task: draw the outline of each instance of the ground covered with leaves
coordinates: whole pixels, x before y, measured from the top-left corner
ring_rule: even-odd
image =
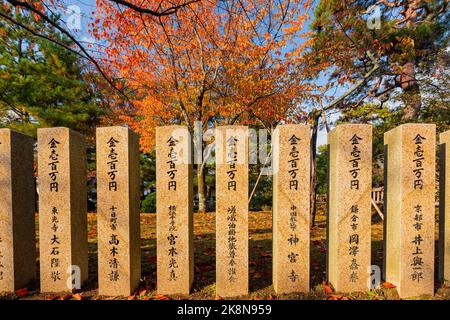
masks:
[[[40,299],[87,300],[134,299],[151,300],[186,299],[190,300],[205,299],[221,299],[215,292],[215,213],[195,213],[194,218],[195,275],[191,296],[164,296],[156,294],[156,214],[141,214],[142,261],[142,279],[140,287],[134,295],[127,297],[103,297],[98,295],[97,270],[97,237],[96,214],[88,214],[89,240],[89,281],[81,292],[73,294],[40,294],[37,289],[32,287],[19,290],[14,294],[0,294],[0,299]],[[261,300],[266,299],[312,299],[345,300],[363,299],[382,300],[389,299],[395,300],[399,299],[395,286],[388,283],[382,283],[380,289],[368,292],[361,292],[349,294],[334,292],[333,288],[325,282],[326,263],[326,218],[324,214],[319,214],[316,226],[311,229],[311,291],[307,294],[276,295],[271,284],[272,274],[272,219],[271,212],[249,212],[249,249],[250,295],[237,298]],[[382,246],[383,224],[375,215],[372,227],[372,263],[381,267],[383,258]],[[415,299],[450,299],[450,289],[436,285],[435,296],[422,296]]]

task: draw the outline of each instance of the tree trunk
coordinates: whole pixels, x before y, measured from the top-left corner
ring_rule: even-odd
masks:
[[[202,213],[206,212],[207,208],[206,203],[206,185],[205,176],[206,166],[202,166],[202,164],[197,164],[197,169],[198,189],[198,201],[199,205],[198,212],[202,212]]]
[[[310,192],[310,202],[311,222],[311,226],[315,227],[317,207],[316,203],[317,185],[317,158],[316,151],[318,130],[318,126],[320,113],[317,113],[315,109],[312,113],[312,124],[311,147],[311,169]]]
[[[404,106],[402,119],[405,121],[414,121],[418,118],[420,110],[422,105],[420,89],[418,83],[415,78],[415,71],[414,62],[410,61],[403,65],[402,69],[401,80],[401,85],[403,92],[403,99],[405,106]]]

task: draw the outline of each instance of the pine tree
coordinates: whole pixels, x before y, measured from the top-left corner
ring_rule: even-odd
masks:
[[[0,20],[0,126],[14,129],[21,132],[35,136],[37,128],[42,127],[65,126],[92,137],[94,126],[98,123],[103,112],[99,105],[99,96],[96,92],[92,81],[88,77],[94,77],[84,65],[80,57],[56,44],[45,39],[34,36],[25,30],[4,20]],[[46,29],[44,25],[27,16],[16,14],[16,19],[28,25],[32,24],[43,33]],[[46,31],[50,37],[71,46],[71,44],[65,37],[52,31]]]

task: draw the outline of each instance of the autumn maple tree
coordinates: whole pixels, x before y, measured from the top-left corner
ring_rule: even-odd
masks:
[[[122,120],[141,134],[141,147],[147,151],[152,149],[154,141],[154,127],[160,125],[178,123],[186,125],[193,133],[195,121],[201,121],[203,130],[215,125],[236,123],[257,124],[268,128],[281,119],[289,118],[288,110],[299,105],[307,93],[304,81],[305,77],[298,68],[307,33],[303,28],[308,15],[309,1],[272,1],[268,0],[228,1],[213,0],[194,2],[177,10],[174,14],[163,16],[148,15],[128,7],[118,7],[105,0],[97,0],[96,20],[91,27],[92,34],[98,39],[107,39],[108,45],[102,49],[106,55],[102,63],[108,73],[121,80],[121,85],[131,98],[127,107],[116,110]],[[197,170],[200,212],[205,210],[205,167],[199,163]],[[151,1],[129,1],[144,8],[159,8],[163,12],[166,5],[175,6],[176,2]]]
[[[118,85],[116,85],[116,80],[106,73],[103,69],[99,60],[91,50],[91,44],[86,44],[79,40],[66,23],[61,20],[61,12],[66,12],[70,4],[63,0],[0,0],[0,19],[6,22],[17,26],[32,35],[53,43],[75,54],[88,61],[93,68],[98,72],[109,85],[112,88],[120,94],[125,95]],[[143,7],[131,1],[123,0],[106,0],[112,5],[119,6],[144,14],[157,17],[162,17],[176,13],[179,9],[201,0],[188,0],[175,3],[171,1],[166,1],[167,5],[162,8],[161,3],[153,5],[153,8]],[[71,46],[59,40],[61,36],[65,37],[71,42]],[[17,18],[21,15],[31,18],[27,23]],[[46,32],[47,29],[53,30],[54,36],[49,36]]]

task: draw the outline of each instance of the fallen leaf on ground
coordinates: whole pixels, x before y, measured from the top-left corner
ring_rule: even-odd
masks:
[[[384,282],[383,285],[383,287],[390,289],[395,288],[397,287],[393,284],[389,282]]]
[[[82,295],[79,293],[77,293],[73,295],[73,299],[76,300],[82,300],[84,299]]]
[[[18,289],[16,292],[16,296],[20,297],[24,297],[28,295],[29,293],[27,288],[21,288],[23,289]]]
[[[322,288],[324,289],[325,293],[329,294],[333,292],[332,288],[327,284],[324,281],[322,284]]]
[[[146,295],[147,291],[147,290],[144,289],[139,292],[139,296],[143,296]]]

